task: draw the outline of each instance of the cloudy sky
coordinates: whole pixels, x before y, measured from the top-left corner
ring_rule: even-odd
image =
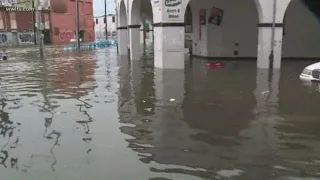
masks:
[[[93,0],[93,4],[94,16],[104,15],[104,2],[105,0],[98,0]],[[107,1],[107,13],[115,13],[115,0],[107,0],[105,1]]]

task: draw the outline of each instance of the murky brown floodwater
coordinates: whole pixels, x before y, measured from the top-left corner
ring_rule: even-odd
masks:
[[[275,72],[269,81],[267,72],[255,69],[256,63],[251,61],[226,62],[225,68],[215,69],[205,68],[205,61],[195,59],[186,65],[185,72],[177,70],[162,70],[153,68],[153,62],[146,52],[144,61],[131,63],[125,58],[116,59],[116,49],[102,49],[75,55],[71,53],[47,52],[46,63],[34,58],[35,51],[21,51],[8,61],[0,63],[0,174],[1,180],[160,180],[235,179],[251,180],[310,179],[320,179],[320,112],[319,108],[320,96],[317,85],[306,86],[297,78],[303,68],[312,62],[283,62],[282,72]]]

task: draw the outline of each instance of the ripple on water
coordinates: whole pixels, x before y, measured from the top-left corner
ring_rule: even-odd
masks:
[[[0,171],[2,179],[9,179],[15,176],[24,179],[17,173],[8,169],[26,172],[30,179],[76,179],[73,172],[85,179],[102,179],[106,177],[141,179],[210,179],[276,179],[305,179],[316,180],[319,176],[319,147],[320,134],[318,130],[320,114],[318,110],[319,96],[316,92],[308,93],[308,89],[302,86],[300,82],[293,79],[298,71],[292,71],[293,66],[285,66],[278,85],[275,75],[270,79],[263,79],[264,72],[255,69],[255,62],[242,62],[233,67],[234,62],[227,62],[223,69],[205,69],[203,60],[195,60],[185,72],[154,69],[152,60],[144,60],[137,64],[116,56],[116,49],[101,49],[96,51],[80,52],[72,52],[46,51],[46,61],[42,62],[35,58],[36,51],[20,51],[25,54],[17,56],[14,60],[0,64],[0,149]],[[45,177],[39,177],[41,172],[45,172]],[[148,59],[148,55],[142,58]]]

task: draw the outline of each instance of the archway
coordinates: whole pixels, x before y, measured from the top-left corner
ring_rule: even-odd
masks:
[[[245,0],[241,1],[235,0],[231,0],[227,2],[222,0],[216,0],[212,1],[208,0],[191,0],[186,8],[185,15],[187,15],[188,9],[191,9],[192,15],[192,47],[194,56],[222,59],[234,58],[249,59],[257,59],[258,35],[258,30],[257,25],[259,22],[259,16],[262,16],[261,7],[258,5],[256,0]]]
[[[119,7],[118,20],[119,20],[118,25],[118,35],[119,53],[121,55],[127,55],[128,53],[128,40],[127,23],[127,18],[126,7],[124,1],[125,0],[122,0],[120,3]]]
[[[185,48],[189,49],[189,52],[191,56],[192,54],[192,33],[193,29],[192,27],[193,23],[192,18],[192,10],[190,4],[188,4],[186,8],[185,15],[184,14],[185,20],[184,18],[185,26]]]
[[[119,12],[120,10],[119,17],[119,25],[120,27],[124,27],[127,26],[127,16],[126,7],[124,1],[125,0],[122,0],[120,3]]]
[[[153,9],[150,0],[133,0],[130,12],[130,23],[129,28],[130,28],[129,32],[130,36],[130,58],[133,60],[140,60],[141,58],[141,43],[144,42],[147,35],[150,31],[148,27],[145,25],[147,25],[151,24],[147,22],[149,22],[153,23]],[[153,40],[152,36],[148,36],[152,38]],[[142,39],[139,37],[143,37]]]
[[[283,59],[319,59],[320,57],[319,45],[320,39],[320,0],[292,0],[287,8],[284,19],[283,40],[282,51],[282,55]]]

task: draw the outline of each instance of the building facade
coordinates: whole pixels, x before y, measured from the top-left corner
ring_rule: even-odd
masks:
[[[95,36],[96,40],[101,40],[106,39],[106,33],[105,29],[107,25],[108,37],[115,38],[117,34],[116,23],[116,15],[112,14],[108,14],[107,17],[107,23],[106,25],[105,17],[104,15],[95,17],[94,18],[95,28],[94,26],[95,32]]]
[[[223,0],[165,0],[161,1],[157,0],[153,1],[147,0],[117,0],[118,21],[117,21],[119,52],[120,55],[129,55],[131,60],[137,60],[141,59],[140,48],[137,44],[140,40],[140,32],[141,22],[148,18],[152,21],[153,25],[154,41],[154,65],[159,68],[180,69],[185,67],[185,47],[190,47],[192,50],[192,55],[203,58],[218,59],[253,59],[257,60],[257,67],[262,68],[281,68],[281,59],[285,58],[292,59],[320,59],[320,51],[318,50],[320,39],[320,30],[319,15],[320,9],[315,0],[283,0],[279,1],[261,0],[231,0],[227,2]],[[186,13],[190,15],[186,18]],[[187,38],[188,43],[185,42]]]
[[[36,28],[35,17],[35,10],[34,12],[32,1],[20,0],[10,1],[3,1],[0,5],[0,46],[15,46],[20,45],[35,44],[35,32]],[[40,0],[40,6],[42,7],[41,16],[42,22],[45,27],[43,31],[45,44],[59,45],[66,44],[70,44],[70,41],[75,38],[75,32],[76,28],[75,19],[75,0]],[[95,37],[94,32],[93,11],[92,0],[79,0],[79,13],[80,37],[83,42],[94,41]],[[15,7],[27,7],[27,9],[19,9]]]
[[[0,5],[0,46],[9,46],[28,45],[35,44],[34,22],[33,15],[34,11],[9,11],[8,6]],[[45,23],[45,27],[43,31],[44,35],[44,41],[46,44],[50,44],[50,25],[49,21],[50,17],[50,11],[46,10],[41,11],[41,16]]]
[[[75,22],[75,5],[76,5],[74,0],[51,0],[51,26],[52,26],[51,30],[52,34],[51,36],[52,44],[56,45],[69,44],[71,40],[75,38],[76,25]],[[79,35],[83,42],[89,42],[95,40],[94,28],[93,15],[93,5],[92,0],[79,0],[79,22],[80,30]]]

